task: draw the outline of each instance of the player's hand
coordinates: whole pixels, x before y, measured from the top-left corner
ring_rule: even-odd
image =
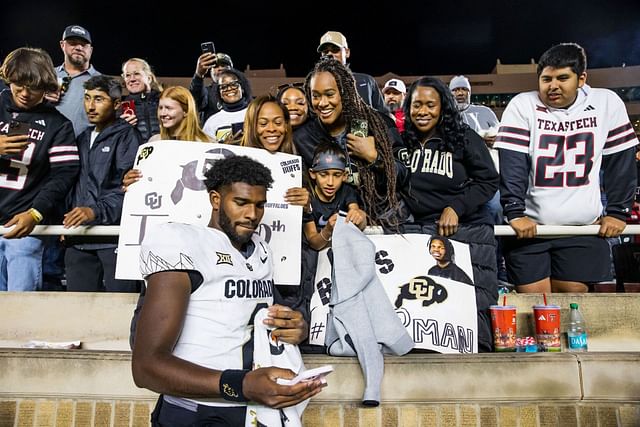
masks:
[[[270,335],[290,344],[299,344],[307,338],[309,329],[307,324],[300,312],[279,304],[275,304],[268,308],[268,318],[264,319],[264,324],[275,328]]]
[[[362,229],[366,223],[366,213],[362,210],[358,208],[351,208],[347,213],[345,220],[346,223],[351,222],[355,225]]]
[[[309,192],[306,188],[300,187],[293,187],[288,189],[286,193],[284,198],[286,202],[293,205],[302,206],[307,213],[310,209],[310,196]]]
[[[509,223],[512,228],[516,233],[518,239],[530,238],[534,238],[537,234],[537,223],[528,217],[522,217],[511,220]]]
[[[598,236],[607,238],[612,237],[617,237],[623,232],[626,227],[626,223],[621,220],[611,216],[605,216],[596,221],[596,224],[600,224],[600,228],[598,232]]]
[[[18,155],[22,153],[26,149],[29,144],[28,135],[13,135],[15,136],[0,135],[0,155]]]
[[[278,409],[295,405],[319,393],[325,385],[318,379],[311,381],[302,381],[293,385],[281,385],[276,382],[278,378],[291,379],[295,377],[295,373],[289,369],[285,369],[273,367],[261,368],[251,371],[244,377],[243,384],[243,394],[251,401]]]
[[[206,74],[211,68],[214,64],[216,60],[216,55],[212,53],[208,52],[200,55],[197,62],[196,73],[199,77],[204,78]]]
[[[129,186],[134,183],[140,180],[143,176],[140,170],[136,169],[130,169],[130,170],[126,172],[123,178],[123,185],[122,190],[126,192]]]
[[[438,233],[441,235],[446,237],[456,233],[458,229],[458,216],[454,209],[450,207],[446,207],[443,211],[438,221]]]
[[[37,223],[33,217],[28,211],[24,211],[13,216],[8,222],[4,224],[4,227],[9,227],[14,226],[12,230],[11,230],[2,236],[7,239],[17,238],[21,238],[26,236],[30,234],[33,230]]]
[[[96,219],[95,213],[92,208],[86,207],[75,207],[70,211],[65,214],[63,218],[63,226],[66,228],[70,228],[79,226],[92,221]]]
[[[347,148],[350,154],[360,158],[369,164],[374,162],[377,158],[378,154],[375,144],[375,140],[373,136],[362,137],[349,133],[347,135]]]
[[[135,114],[127,113],[125,114],[120,115],[120,118],[124,120],[133,126],[136,126],[138,122],[137,116]]]

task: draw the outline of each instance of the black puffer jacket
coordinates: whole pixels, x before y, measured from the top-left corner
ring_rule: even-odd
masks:
[[[133,100],[135,104],[136,116],[138,120],[136,127],[142,136],[143,143],[147,142],[151,136],[160,133],[160,126],[157,113],[160,95],[160,92],[153,90],[147,93],[131,94],[124,97],[124,100]]]
[[[92,145],[90,144],[91,132],[95,127],[91,126],[78,136],[77,142],[81,165],[79,177],[71,196],[69,209],[80,206],[90,207],[94,211],[96,219],[86,225],[116,225],[120,222],[124,193],[122,189],[122,180],[124,175],[133,165],[138,147],[141,143],[139,131],[123,120],[119,119],[99,133]]]

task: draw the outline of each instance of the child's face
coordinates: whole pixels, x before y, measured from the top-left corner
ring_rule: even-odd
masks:
[[[329,169],[315,172],[310,170],[310,177],[315,180],[316,191],[321,200],[325,201],[329,201],[333,199],[344,181],[345,181],[347,176],[345,170],[335,169]]]

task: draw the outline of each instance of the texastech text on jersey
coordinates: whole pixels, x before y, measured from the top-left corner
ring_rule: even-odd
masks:
[[[162,271],[198,271],[204,280],[191,294],[182,331],[173,352],[175,356],[205,367],[218,370],[233,369],[251,369],[253,358],[253,331],[254,317],[259,309],[272,305],[274,292],[272,256],[269,248],[257,234],[252,234],[253,252],[246,258],[232,245],[229,239],[222,231],[209,227],[178,223],[166,223],[153,228],[152,233],[147,233],[140,252],[140,267],[143,277]],[[205,401],[168,396],[164,398],[185,408],[194,403],[213,406],[239,406],[235,403],[218,398]]]
[[[29,124],[28,137],[28,146],[21,154],[8,156],[4,155],[0,157],[0,223],[4,224],[16,214],[35,207],[45,218],[46,223],[52,223],[51,213],[58,208],[73,185],[79,166],[79,157],[71,122],[49,104],[44,102],[27,111],[17,109],[12,100],[9,89],[0,92],[0,134],[8,134],[11,120]]]
[[[528,184],[524,197],[525,209],[524,214],[540,224],[584,225],[593,223],[602,213],[600,170],[603,164],[603,156],[609,156],[631,148],[638,142],[623,103],[617,95],[608,89],[595,89],[585,86],[578,90],[577,100],[568,109],[555,109],[544,105],[535,91],[520,94],[513,98],[504,112],[494,147],[526,154],[530,157]],[[506,181],[512,164],[501,162],[501,169]],[[508,203],[505,207],[506,214],[509,208]]]

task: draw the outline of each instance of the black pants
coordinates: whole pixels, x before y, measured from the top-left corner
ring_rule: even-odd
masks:
[[[81,250],[74,247],[67,247],[65,255],[65,265],[67,285],[67,291],[92,292],[104,290],[111,292],[137,292],[139,282],[134,280],[119,280],[115,279],[116,256],[116,247],[102,249],[86,250]]]
[[[194,412],[176,405],[164,401],[163,395],[160,395],[155,408],[151,416],[151,427],[215,427],[219,426],[238,427],[245,426],[246,406],[236,407],[218,407],[198,405],[197,412]]]

